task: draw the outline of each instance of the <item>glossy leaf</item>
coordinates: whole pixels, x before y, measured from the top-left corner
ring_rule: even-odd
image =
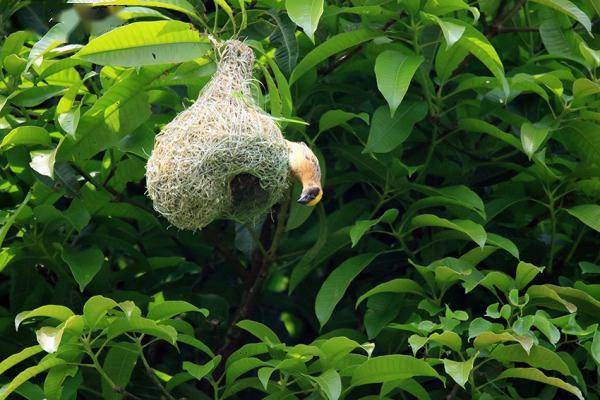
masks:
[[[95,246],[84,250],[64,249],[62,257],[69,267],[74,278],[79,285],[80,291],[83,291],[87,285],[91,282],[94,277],[100,270],[104,261],[104,256],[101,250]]]
[[[438,373],[430,366],[426,362],[411,356],[401,355],[390,355],[371,358],[363,363],[352,373],[351,386],[358,386],[375,383],[383,383],[400,379],[406,379],[418,376],[439,378]]]
[[[308,37],[314,42],[314,33],[316,30],[323,11],[323,0],[286,0],[285,5],[289,16],[292,21],[302,28]]]
[[[152,21],[150,22],[136,22],[115,29],[91,41],[77,53],[77,57],[97,64],[106,65],[133,66],[173,63],[187,61],[201,57],[209,48],[207,41],[200,38],[199,32],[193,29],[191,25],[177,21]]]
[[[396,51],[387,50],[378,55],[375,64],[375,72],[378,88],[388,103],[392,119],[396,111],[403,99],[407,91],[414,74],[423,61],[423,57],[410,54],[406,54]]]
[[[413,218],[411,224],[414,229],[424,227],[440,227],[455,230],[463,233],[473,240],[477,244],[481,247],[485,245],[487,237],[486,233],[482,226],[477,224],[470,220],[452,220],[452,221],[430,214],[422,214],[424,215],[419,215]]]
[[[369,253],[356,256],[346,260],[331,273],[326,279],[320,289],[316,297],[315,304],[315,312],[322,328],[326,324],[332,314],[334,309],[343,296],[353,279],[365,268],[373,261],[377,254],[372,254]]]
[[[388,107],[383,106],[378,108],[372,116],[371,127],[368,140],[364,152],[385,153],[392,151],[406,140],[412,132],[414,124],[422,120],[427,115],[427,104],[423,102],[405,101],[401,105],[392,118]]]
[[[382,34],[378,31],[367,29],[359,29],[349,32],[341,33],[332,37],[308,53],[294,69],[290,77],[290,85],[294,84],[299,78],[311,69],[326,59],[340,52],[349,48],[360,44],[366,41],[371,40]]]
[[[557,387],[566,391],[574,395],[581,400],[585,400],[580,390],[576,387],[560,379],[546,376],[543,372],[535,368],[511,368],[502,372],[497,379],[518,378],[539,382]]]

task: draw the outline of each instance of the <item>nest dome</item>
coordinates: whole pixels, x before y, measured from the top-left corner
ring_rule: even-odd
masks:
[[[153,151],[148,161],[146,175],[148,193],[157,211],[167,218],[170,223],[181,229],[201,229],[215,219],[222,218],[248,222],[265,213],[282,198],[288,186],[289,167],[288,148],[280,130],[275,121],[255,104],[250,93],[250,87],[254,57],[252,50],[240,41],[231,40],[215,46],[219,59],[216,73],[208,84],[204,87],[195,103],[189,108],[181,113],[157,135]]]

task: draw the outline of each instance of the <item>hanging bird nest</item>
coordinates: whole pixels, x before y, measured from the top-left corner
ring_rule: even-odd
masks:
[[[214,45],[218,60],[217,71],[209,83],[204,87],[195,103],[189,108],[181,113],[157,135],[153,151],[147,163],[147,190],[156,210],[175,226],[182,229],[201,229],[214,220],[220,218],[249,222],[269,211],[274,204],[281,200],[288,186],[289,167],[288,148],[280,130],[275,121],[255,104],[250,93],[254,55],[251,49],[241,41],[232,40]]]

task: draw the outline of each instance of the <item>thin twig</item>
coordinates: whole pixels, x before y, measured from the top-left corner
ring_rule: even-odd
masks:
[[[176,400],[176,398],[171,395],[162,384],[156,376],[149,364],[143,352],[143,347],[142,349],[140,345],[140,357],[145,368],[147,374],[153,382],[165,396],[168,400]]]

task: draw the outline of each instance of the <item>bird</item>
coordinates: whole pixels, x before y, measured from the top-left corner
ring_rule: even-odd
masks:
[[[290,172],[292,176],[299,180],[302,185],[302,191],[297,202],[311,207],[317,205],[322,198],[323,192],[321,182],[321,171],[318,159],[310,148],[303,142],[294,142],[286,140],[287,144],[290,168]]]

